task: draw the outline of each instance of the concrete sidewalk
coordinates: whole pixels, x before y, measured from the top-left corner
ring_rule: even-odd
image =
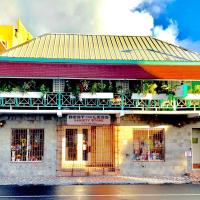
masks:
[[[189,176],[177,177],[162,176],[142,177],[136,176],[132,177],[122,176],[99,176],[77,177],[46,177],[40,176],[42,177],[31,177],[33,178],[27,177],[18,178],[14,177],[0,177],[0,185],[24,185],[31,184],[38,185],[36,184],[53,185],[78,185],[83,184],[87,185],[96,184],[186,184],[190,183],[195,184],[200,184],[200,177],[187,177]]]

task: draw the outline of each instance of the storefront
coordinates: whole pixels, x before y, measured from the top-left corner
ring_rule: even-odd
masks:
[[[64,176],[62,175],[69,176],[92,175],[92,174],[101,175],[110,174],[115,172],[116,166],[116,159],[115,157],[117,144],[116,143],[114,125],[112,124],[110,115],[77,115],[68,115],[66,123],[58,126],[57,150],[57,175]]]
[[[53,117],[45,118],[42,116],[36,116],[24,117],[19,115],[6,120],[6,124],[0,129],[0,144],[1,146],[0,157],[5,161],[1,163],[0,176],[36,176],[70,176],[111,175],[139,176],[156,175],[162,175],[179,176],[188,173],[199,173],[199,143],[200,123],[191,121],[182,127],[178,127],[164,122],[159,122],[155,121],[153,116],[149,116],[144,119],[143,115],[125,115],[118,120],[114,116],[105,114],[69,114],[61,118]]]

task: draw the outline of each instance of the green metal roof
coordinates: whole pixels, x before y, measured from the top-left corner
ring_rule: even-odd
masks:
[[[146,36],[124,36],[102,35],[90,35],[68,34],[46,34],[35,38],[25,43],[13,48],[8,50],[0,55],[1,58],[8,58],[5,60],[9,60],[9,58],[31,58],[36,59],[71,60],[97,60],[101,61],[108,62],[116,60],[127,61],[195,61],[200,61],[200,54],[196,53],[169,43],[162,41],[152,37]]]

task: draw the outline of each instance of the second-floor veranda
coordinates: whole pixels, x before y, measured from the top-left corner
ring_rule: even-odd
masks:
[[[200,81],[176,81],[142,80],[81,80],[75,79],[71,80],[63,79],[44,79],[46,80],[38,79],[34,80],[24,79],[1,79],[0,106],[1,110],[69,110],[73,111],[78,110],[83,110],[87,111],[91,110],[96,111],[132,111],[181,111],[186,110],[191,111],[200,110]]]

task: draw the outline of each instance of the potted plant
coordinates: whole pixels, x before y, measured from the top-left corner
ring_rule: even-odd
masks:
[[[95,82],[91,85],[90,92],[84,92],[80,93],[80,98],[83,99],[96,99],[94,98],[103,99],[112,99],[114,95],[113,94],[112,92],[105,92],[106,87],[107,85],[102,81],[98,82]]]
[[[188,93],[186,97],[184,98],[186,99],[190,100],[188,99],[193,100],[200,100],[200,85],[195,85],[194,88],[193,93]]]
[[[10,84],[6,84],[4,83],[0,89],[1,90],[0,95],[0,97],[11,98],[41,98],[42,94],[41,92],[33,92],[32,90],[36,89],[35,88],[35,82],[34,80],[30,80],[23,83],[22,86],[16,86],[16,85],[12,87]]]
[[[167,95],[163,93],[159,93],[157,92],[158,88],[158,87],[157,83],[153,82],[144,81],[142,86],[140,88],[139,93],[132,93],[132,94],[131,98],[134,99],[144,99],[159,100],[166,99],[167,97]],[[142,93],[141,91],[142,89]]]

